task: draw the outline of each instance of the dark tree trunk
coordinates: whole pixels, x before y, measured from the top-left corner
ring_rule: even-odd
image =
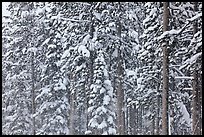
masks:
[[[193,93],[192,108],[193,106],[192,113],[192,121],[193,133],[191,134],[195,135],[199,135],[200,133],[200,123],[199,112],[201,111],[199,111],[201,103],[200,105],[199,101],[200,103],[199,99],[198,78],[198,71],[196,70],[197,68],[197,62],[194,68],[193,75]],[[196,34],[198,30],[198,26],[197,21],[195,21],[193,27],[193,32],[194,36]],[[196,1],[194,4],[194,12],[197,12],[198,10],[198,4]]]
[[[156,114],[156,118],[155,125],[156,123],[155,128],[156,130],[155,135],[159,135],[159,128],[160,130],[159,126],[159,122],[160,118],[159,119],[160,105],[160,95],[159,88],[160,84],[158,84],[157,87],[157,93],[158,91],[157,99],[157,103]]]
[[[193,75],[193,93],[192,108],[193,106],[192,115],[192,123],[193,131],[193,135],[199,135],[199,122],[198,111],[197,106],[198,108],[198,90],[197,86],[198,88],[198,83],[197,83],[198,81],[197,72],[198,71],[194,70]]]
[[[91,93],[89,93],[91,89],[90,88],[92,83],[93,85],[93,79],[94,71],[93,66],[95,57],[94,52],[91,48],[90,52],[89,65],[88,63],[89,71],[89,75],[87,81],[88,81],[87,86],[88,84],[88,92],[87,90],[85,97],[86,95],[86,107],[85,105],[86,109],[86,130],[88,131],[89,129],[88,122],[90,119],[90,117],[88,113],[89,103],[88,104],[90,97],[89,99],[90,94]],[[94,23],[93,16],[92,10],[90,14],[91,23],[89,27],[89,33],[91,40],[93,37],[94,30],[93,25]]]
[[[168,62],[168,52],[167,47],[168,45],[166,41],[165,41],[162,46],[164,47],[162,47],[163,53],[163,85],[162,102],[162,110],[163,108],[162,113],[162,134],[164,135],[168,135],[168,94],[169,86],[168,88],[169,84],[168,85],[169,81],[169,76],[168,71],[169,73]],[[168,2],[164,2],[163,4],[164,6],[163,23],[163,32],[167,31],[168,29],[168,18],[169,14],[168,7]]]
[[[32,87],[32,115],[36,114],[35,113],[35,107],[36,109],[35,102],[35,95],[34,82],[35,82],[34,77],[34,53],[32,53],[31,64],[31,69],[32,73],[31,71],[32,86],[31,89]],[[33,125],[33,129],[32,130],[34,136],[36,134],[35,123],[35,119],[34,115],[32,119]]]
[[[125,133],[125,122],[124,105],[124,92],[122,86],[123,73],[121,51],[121,42],[119,39],[119,44],[117,48],[118,52],[117,65],[117,93],[116,92],[117,96],[117,124],[118,134],[120,135],[124,135]],[[117,35],[120,39],[121,37],[121,24],[118,18],[117,20],[117,26],[116,24],[117,28]]]
[[[74,82],[75,80],[73,75],[75,74],[71,74],[71,84],[70,89],[71,87],[70,100],[70,112],[69,117],[70,115],[70,118],[69,122],[70,120],[69,124],[70,122],[69,127],[70,132],[69,133],[70,135],[74,135],[75,134],[74,131],[75,127],[74,126],[75,117],[74,119],[75,111],[75,95]]]

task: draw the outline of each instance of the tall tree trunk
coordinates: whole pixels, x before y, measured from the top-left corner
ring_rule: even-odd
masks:
[[[162,102],[162,109],[163,107],[162,114],[162,134],[164,135],[168,135],[168,91],[169,87],[167,86],[169,86],[168,81],[169,83],[169,76],[168,71],[169,73],[168,62],[168,52],[167,47],[168,45],[166,41],[165,41],[162,46],[164,47],[162,47],[163,53],[163,85]],[[163,32],[167,31],[168,29],[168,19],[169,13],[168,6],[168,2],[164,2],[163,5],[164,9],[163,18]]]
[[[199,121],[200,125],[199,124],[200,128],[200,135],[202,135],[202,74],[200,74],[200,84],[199,97],[200,97],[199,100],[200,105],[199,108],[199,112],[200,116],[199,119],[200,123]],[[202,67],[201,65],[201,69],[202,71]]]
[[[75,99],[74,94],[76,93],[71,93],[71,97],[70,106],[71,107],[70,112],[70,135],[74,135],[74,118],[75,110],[74,105]]]
[[[160,118],[159,119],[160,105],[160,95],[159,88],[160,84],[158,82],[157,89],[158,94],[157,97],[157,103],[156,114],[156,118],[155,125],[156,123],[155,128],[156,130],[155,135],[159,135],[159,128],[160,130],[159,126],[159,122]]]
[[[135,127],[137,117],[136,110],[136,105],[134,104],[132,104],[133,106],[128,107],[129,111],[128,110],[129,114],[128,112],[129,119],[128,117],[129,130],[129,134],[131,135],[135,135],[136,133],[135,129],[136,131],[136,125]]]
[[[152,121],[152,133],[150,134],[155,135],[155,119],[156,115],[154,114]]]
[[[143,134],[142,130],[143,131],[142,127],[143,129],[143,122],[142,124],[143,120],[142,116],[143,118],[142,107],[143,107],[142,102],[139,102],[140,105],[138,109],[138,116],[139,114],[138,122],[138,126],[139,130],[137,131],[139,131],[139,135],[142,135]]]
[[[197,80],[198,82],[197,76],[197,72],[195,69],[193,73],[193,79],[194,77],[193,82],[193,93],[192,108],[193,106],[192,115],[192,124],[193,130],[192,128],[193,133],[191,134],[195,135],[198,135],[199,133],[199,123],[198,112],[197,108],[198,102],[198,88],[197,90],[198,85]]]
[[[88,81],[87,86],[88,84],[88,91],[86,93],[86,125],[87,129],[86,129],[88,132],[89,128],[88,123],[90,119],[90,117],[88,113],[89,104],[88,101],[89,103],[89,98],[91,89],[90,88],[93,83],[94,67],[93,67],[95,56],[95,52],[93,48],[90,50],[90,54],[89,67],[89,75],[87,81]],[[89,33],[91,40],[93,37],[94,30],[93,25],[94,23],[93,16],[92,10],[90,14],[91,23],[89,27]]]
[[[125,122],[124,117],[125,119],[124,110],[124,92],[122,86],[123,73],[121,51],[121,40],[119,40],[119,46],[117,48],[118,52],[117,65],[117,84],[118,82],[117,87],[117,124],[118,134],[120,135],[124,135],[125,133]],[[118,18],[117,20],[117,26],[116,24],[117,28],[117,35],[120,39],[121,37],[121,24]]]
[[[192,108],[193,106],[192,113],[192,124],[193,130],[192,128],[193,133],[191,134],[195,135],[199,135],[200,133],[200,128],[199,130],[200,125],[199,114],[199,105],[200,107],[199,101],[199,97],[198,93],[199,95],[198,86],[198,73],[196,69],[196,64],[193,71],[193,93]],[[194,36],[196,34],[198,30],[198,26],[197,21],[195,21],[193,27],[193,32]],[[194,4],[194,12],[197,12],[198,8],[198,4],[196,1]]]
[[[70,78],[71,76],[71,84],[70,89],[71,87],[70,100],[70,118],[69,122],[70,120],[69,124],[70,122],[69,127],[69,133],[70,135],[74,135],[75,134],[74,131],[75,128],[74,125],[75,118],[74,120],[75,110],[75,91],[74,87],[75,85],[74,84],[75,80],[73,74],[71,74]]]
[[[139,110],[140,109],[136,108],[135,118],[136,117],[135,129],[134,132],[135,130],[134,135],[138,135],[139,129]]]
[[[31,71],[32,86],[31,89],[32,87],[32,115],[36,114],[35,113],[35,95],[34,82],[35,82],[34,77],[34,54],[32,51],[32,55],[30,56],[32,56],[31,61],[31,69],[32,73]],[[32,124],[33,127],[32,132],[34,136],[36,134],[35,123],[35,118],[33,115],[32,120],[33,124],[32,122],[33,126]]]

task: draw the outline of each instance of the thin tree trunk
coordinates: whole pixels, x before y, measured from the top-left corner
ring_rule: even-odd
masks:
[[[193,73],[193,93],[192,108],[193,106],[192,115],[192,124],[193,130],[192,128],[193,133],[191,134],[195,135],[199,135],[200,131],[199,126],[200,128],[199,112],[198,114],[199,110],[198,109],[200,104],[199,103],[198,98],[199,100],[198,91],[198,73],[196,69],[196,68],[195,66]],[[198,30],[196,29],[198,29],[197,25],[198,27],[197,21],[195,21],[193,27],[193,32],[194,36],[196,34]],[[197,12],[198,8],[197,2],[195,2],[194,5],[194,12]]]
[[[118,51],[117,68],[117,84],[118,82],[117,87],[117,124],[118,134],[120,135],[124,135],[125,133],[125,122],[124,117],[125,119],[124,110],[124,92],[122,86],[122,79],[123,71],[122,64],[121,49],[120,50],[121,45],[121,41],[119,41],[119,46],[117,47]],[[117,21],[117,32],[118,30],[117,34],[120,39],[121,37],[121,24],[118,18]]]
[[[75,112],[74,103],[75,98],[74,95],[76,93],[72,93],[71,95],[71,99],[70,106],[71,107],[70,114],[70,135],[74,135],[74,116]]]
[[[130,129],[129,127],[130,131],[130,135],[135,135],[136,133],[136,123],[137,117],[136,106],[134,103],[132,108],[132,106],[129,107],[129,123]]]
[[[35,116],[34,118],[35,110],[35,96],[34,81],[34,54],[32,51],[31,65],[31,69],[32,73],[31,71],[32,75],[31,73],[32,85],[32,114],[33,118],[32,116],[33,127],[32,132],[34,136],[36,134],[35,123]]]
[[[75,118],[74,120],[75,110],[75,93],[74,89],[75,91],[74,86],[74,82],[75,80],[73,74],[71,74],[71,81],[72,79],[71,84],[71,88],[70,86],[71,90],[70,97],[71,95],[70,100],[70,126],[69,133],[70,135],[74,135],[75,134],[74,131],[75,127],[74,126],[74,122]]]
[[[155,121],[156,125],[156,128],[155,126],[156,130],[156,133],[154,134],[159,135],[159,128],[160,130],[159,126],[159,122],[160,118],[159,119],[160,105],[160,94],[159,94],[157,96],[157,106],[156,119],[156,123]],[[159,84],[158,84],[157,88],[158,94],[159,92]]]
[[[88,104],[89,100],[90,90],[91,84],[93,84],[93,79],[94,71],[93,67],[94,61],[94,53],[93,49],[90,50],[90,54],[89,69],[88,83],[89,82],[88,84],[87,82],[89,92],[88,90],[86,93],[86,113],[87,111],[86,116],[86,125],[87,129],[86,129],[88,132],[89,128],[88,123],[90,119],[90,117],[88,113],[89,103]],[[91,10],[90,16],[91,20],[91,25],[90,23],[89,30],[90,37],[92,40],[94,31],[93,25],[94,21],[93,18],[93,14]]]
[[[162,46],[164,47],[162,47],[163,53],[163,85],[162,106],[163,110],[162,111],[162,134],[164,135],[168,135],[168,91],[169,87],[167,86],[169,86],[168,81],[169,83],[168,64],[168,53],[167,46],[168,46],[167,42],[164,42]],[[163,23],[163,32],[167,31],[168,29],[168,18],[169,14],[168,7],[168,2],[164,2],[163,4],[164,6]]]
[[[135,118],[136,116],[136,121],[135,126],[134,135],[138,135],[139,129],[139,111],[137,107],[136,109],[136,113],[134,114],[136,114]]]
[[[143,117],[142,108],[143,107],[142,104],[140,104],[139,108],[138,112],[139,110],[139,120],[138,118],[139,122],[139,125],[138,123],[139,129],[139,135],[142,135],[143,134],[142,130],[143,131],[142,127],[143,129],[143,122],[142,124],[143,121],[142,115]],[[142,103],[141,101],[140,103]]]
[[[152,121],[152,135],[155,135],[155,116],[157,115],[154,115]]]
[[[202,135],[202,74],[200,74],[200,84],[199,97],[200,97],[199,100],[200,100],[199,103],[200,103],[199,110],[200,118],[199,116],[200,126],[199,124],[200,128],[200,135]],[[202,71],[202,67],[201,65],[201,69]]]
[[[199,135],[199,125],[198,112],[197,108],[198,102],[198,91],[197,87],[198,87],[197,79],[198,81],[197,76],[197,72],[195,69],[193,73],[193,79],[194,77],[193,82],[193,93],[192,108],[193,106],[192,115],[192,124],[193,130],[192,128],[193,133],[191,134],[195,135]]]

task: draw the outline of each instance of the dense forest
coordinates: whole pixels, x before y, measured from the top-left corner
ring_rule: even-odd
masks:
[[[202,135],[202,129],[202,7],[202,2],[10,2],[7,9],[11,15],[2,17],[2,134],[22,135],[118,135]]]

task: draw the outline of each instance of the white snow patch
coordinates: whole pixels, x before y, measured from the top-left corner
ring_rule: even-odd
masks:
[[[42,46],[48,43],[50,39],[51,38],[47,38],[41,45]]]
[[[135,71],[126,69],[126,73],[129,78],[129,76],[133,76],[137,73]]]
[[[108,73],[107,69],[103,69],[104,76],[107,77],[108,77]]]
[[[89,123],[90,127],[97,127],[98,125],[98,124],[95,118],[92,118]]]
[[[178,104],[179,104],[181,111],[183,115],[183,119],[186,121],[189,126],[191,126],[191,120],[190,122],[191,119],[189,114],[187,110],[185,104],[184,106],[183,102],[179,102]]]
[[[65,121],[62,116],[59,115],[55,117],[58,121],[59,120],[60,123],[64,123]]]
[[[108,135],[107,131],[103,131],[102,135]]]
[[[194,55],[189,59],[188,59],[182,64],[185,64],[178,68],[180,69],[180,70],[185,67],[189,64],[191,65],[192,64],[202,55],[202,52],[200,52]]]
[[[118,49],[116,48],[113,53],[112,55],[113,57],[117,57],[118,55]]]
[[[103,107],[105,106],[101,106],[96,109],[96,113],[102,114],[100,113],[106,113],[107,111],[108,110]]]
[[[111,116],[109,116],[107,120],[111,125],[113,122],[113,117]]]
[[[114,128],[109,127],[108,132],[109,134],[114,135],[116,134],[116,129]]]
[[[105,84],[108,86],[111,86],[111,81],[109,80],[105,80],[104,83]]]
[[[88,108],[88,113],[92,111],[94,108],[94,106],[92,106]],[[93,101],[94,100],[91,101],[90,99],[89,103],[90,105]]]
[[[48,49],[51,48],[56,48],[56,45],[52,44],[50,44],[49,46],[48,44]]]
[[[37,97],[36,95],[35,101],[39,98],[43,96],[45,95],[43,94],[47,95],[45,94],[49,94],[47,93],[51,90],[47,87],[41,89],[42,91]]]
[[[57,54],[55,53],[51,53],[50,55],[49,51],[46,55],[47,58],[50,58],[55,56]]]
[[[107,25],[109,25],[109,27],[115,27],[115,23],[113,22],[111,22]]]
[[[141,77],[142,78],[138,78],[137,81],[137,85],[141,85],[143,78]]]
[[[65,104],[61,104],[60,107],[62,110],[65,110],[66,108]]]
[[[90,38],[90,35],[86,35],[83,40],[82,43],[84,45],[87,43]]]
[[[65,50],[61,58],[63,59],[64,58],[70,56],[70,51],[69,50]]]
[[[54,90],[62,90],[60,89],[65,90],[66,90],[66,87],[64,83],[62,83],[62,79],[61,78],[57,84],[55,84]]]
[[[202,17],[202,12],[189,19],[186,20],[193,21],[201,17]]]
[[[6,116],[5,119],[5,120],[14,121],[18,116],[16,112],[14,115],[10,116]]]
[[[100,94],[104,93],[106,91],[105,88],[102,87],[100,90]]]
[[[24,55],[26,51],[26,48],[23,48],[22,51]]]
[[[108,105],[110,101],[110,97],[107,95],[105,95],[104,98],[103,103],[104,105]]]
[[[89,131],[85,131],[85,135],[92,134],[92,131],[88,130]]]
[[[193,90],[193,88],[183,88],[183,90]]]
[[[101,20],[101,14],[94,11],[93,13],[97,19]]]
[[[107,127],[107,123],[103,120],[101,124],[98,125],[99,130],[100,129],[104,129],[102,128]]]
[[[157,39],[158,40],[162,39],[168,35],[176,35],[180,33],[182,29],[178,30],[173,29],[169,31],[166,31],[160,35]]]
[[[84,56],[86,57],[90,57],[90,53],[84,45],[80,45],[78,49],[78,52]]]
[[[95,83],[97,84],[101,84],[101,80],[99,79],[97,79]]]
[[[29,52],[29,51],[34,53],[35,56],[38,49],[35,47],[31,47],[30,49],[29,47],[27,51]]]
[[[105,14],[109,14],[109,10],[103,10],[101,16],[104,16]]]
[[[11,111],[12,109],[11,105],[10,107],[9,105],[7,108],[7,111]]]
[[[175,79],[191,79],[192,81],[193,77],[187,76],[186,76],[176,76]]]

